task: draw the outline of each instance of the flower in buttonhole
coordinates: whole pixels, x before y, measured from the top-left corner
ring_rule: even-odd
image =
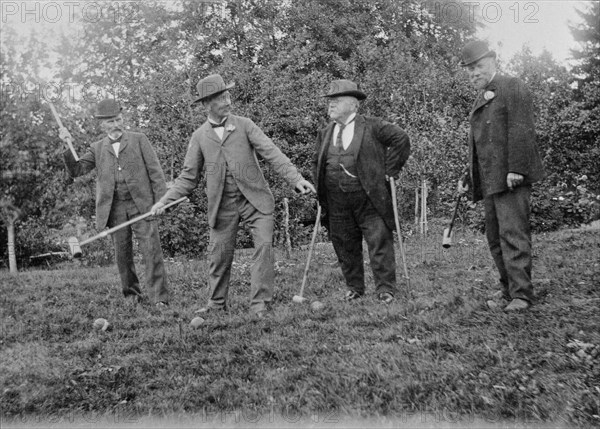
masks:
[[[489,91],[489,90],[484,93],[484,98],[487,102],[495,97],[495,93],[493,91]]]
[[[226,131],[231,132],[235,130],[235,126],[232,124],[228,124],[225,129]]]

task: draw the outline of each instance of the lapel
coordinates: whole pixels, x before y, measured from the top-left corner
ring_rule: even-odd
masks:
[[[234,123],[233,115],[230,114],[226,121],[224,130],[223,139],[220,139],[219,137],[212,127],[207,118],[206,122],[202,125],[205,127],[205,133],[204,131],[205,136],[222,146],[229,136],[235,131],[236,127]]]
[[[108,137],[109,136],[105,136],[102,140],[102,145],[106,147],[107,152],[111,154],[112,156],[116,158],[116,155]]]
[[[497,79],[498,81],[498,75],[496,74],[490,83],[481,91],[479,93],[474,103],[470,113],[470,117],[472,117],[475,111],[482,107],[488,103],[495,98],[498,94],[498,84]],[[487,101],[484,97],[484,94],[489,91],[494,92],[495,97],[491,98]]]
[[[235,121],[233,115],[230,114],[226,121],[225,126],[222,142],[221,144],[223,144],[234,131],[235,131],[236,127]]]
[[[119,150],[119,154],[121,154],[128,145],[130,140],[130,136],[128,133],[124,132],[121,138]]]
[[[323,165],[323,160],[327,153],[329,146],[331,142],[333,131],[336,122],[331,122],[325,129],[323,140],[321,144],[318,162],[319,166]]]
[[[223,140],[219,139],[219,137],[216,132],[215,132],[207,119],[205,123],[200,127],[204,127],[204,135],[205,135],[207,139],[211,140],[217,144],[220,145],[223,143],[224,139]]]
[[[130,137],[128,133],[125,132],[124,131],[120,141],[119,154],[121,154],[128,145],[129,143]],[[102,140],[102,144],[106,146],[109,153],[114,156],[117,157],[111,142],[107,135]]]
[[[365,129],[365,120],[363,116],[357,114],[355,120],[354,135],[352,140],[350,146],[356,145],[356,150],[353,151],[355,160],[356,161],[362,142]]]

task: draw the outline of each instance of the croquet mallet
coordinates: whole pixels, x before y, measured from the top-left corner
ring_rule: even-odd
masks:
[[[317,212],[315,224],[312,236],[307,260],[304,272],[300,291],[299,295],[293,295],[292,301],[296,303],[302,303],[306,301],[306,299],[303,295],[306,282],[311,259],[315,244],[317,234],[319,229],[321,213],[321,207],[318,203]]]
[[[52,102],[49,102],[49,105],[52,112],[56,121],[59,126],[60,129],[65,128],[63,125],[61,120]],[[69,137],[66,142],[68,147],[70,150],[75,160],[76,161],[80,160],[73,146],[71,139]]]
[[[85,245],[101,238],[103,238],[116,231],[137,222],[146,218],[152,215],[152,212],[148,212],[123,223],[106,230],[81,242],[75,237],[71,237],[68,239],[69,249],[73,258],[80,258],[82,254],[81,246]],[[187,197],[183,197],[165,205],[162,209],[166,209],[189,199]]]
[[[460,202],[462,196],[463,195],[459,194],[456,199],[454,211],[449,226],[444,231],[443,236],[443,240],[442,244],[443,248],[450,248],[452,244],[453,227],[457,214],[459,208]]]
[[[396,187],[394,178],[390,178],[391,191],[392,197],[393,209],[398,240],[403,264],[404,274],[407,284],[408,289],[410,290],[410,278],[408,272],[406,259],[405,252],[402,239],[402,233],[400,227],[399,217],[397,204]]]

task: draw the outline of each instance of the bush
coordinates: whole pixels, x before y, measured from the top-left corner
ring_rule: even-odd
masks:
[[[532,227],[534,232],[552,231],[564,226],[577,227],[582,224],[586,224],[600,218],[600,195],[589,190],[586,186],[588,180],[586,176],[580,176],[577,180],[576,185],[570,189],[564,183],[556,186],[542,184],[540,188],[534,191],[532,202]]]
[[[204,200],[200,200],[197,204],[193,203],[182,203],[172,209],[166,214],[159,218],[159,228],[161,239],[161,244],[166,256],[186,255],[188,257],[199,257],[205,253],[209,240],[209,231]]]
[[[61,229],[48,228],[46,219],[32,217],[23,222],[18,224],[17,235],[17,257],[21,266],[36,266],[41,264],[52,265],[62,259],[30,258],[34,256],[54,252],[70,252],[68,241],[69,237],[76,237],[80,242],[98,233],[93,224],[94,220],[84,218],[79,216],[68,219]],[[82,265],[87,266],[104,266],[111,265],[113,261],[113,247],[111,238],[107,237],[87,244],[82,248],[83,252]]]

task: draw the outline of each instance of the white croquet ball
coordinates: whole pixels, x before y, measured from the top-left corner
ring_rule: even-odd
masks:
[[[93,326],[95,330],[104,331],[108,330],[108,329],[110,325],[108,321],[106,319],[102,318],[99,318],[94,321]]]
[[[191,326],[194,328],[198,328],[199,327],[203,324],[205,320],[201,317],[196,317],[191,320],[190,325]]]
[[[316,311],[320,310],[324,308],[324,304],[322,302],[318,301],[315,301],[311,303],[311,306],[312,310]]]

